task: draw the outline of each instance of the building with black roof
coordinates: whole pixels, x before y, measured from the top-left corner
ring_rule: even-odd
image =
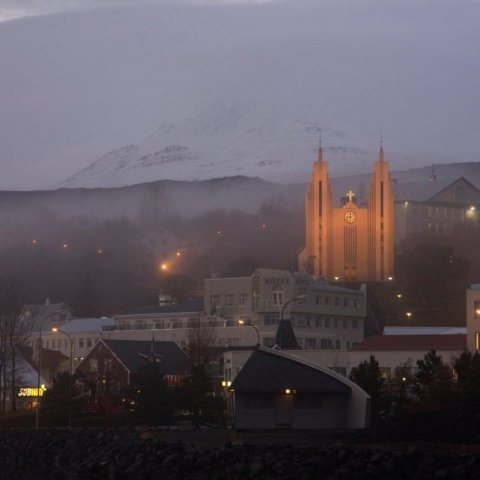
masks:
[[[359,429],[369,427],[370,397],[358,385],[329,369],[313,364],[286,352],[267,348],[259,347],[249,358],[239,372],[232,384],[234,425],[236,429],[269,429],[282,428],[305,429]]]

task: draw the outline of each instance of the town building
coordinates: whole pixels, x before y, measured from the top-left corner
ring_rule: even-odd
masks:
[[[53,326],[60,326],[71,320],[73,317],[73,309],[65,303],[52,303],[48,297],[43,304],[28,304],[23,307],[19,317],[19,325],[23,332],[28,332],[50,331]]]
[[[160,367],[161,371],[168,386],[179,385],[183,377],[190,371],[191,362],[184,352],[173,342],[157,341],[153,339],[149,341],[121,340],[107,340],[101,339],[78,365],[75,372],[90,389],[90,394],[91,403],[108,410],[122,405],[121,392],[132,383],[132,376],[138,371],[140,367],[150,361],[157,363]]]
[[[472,352],[472,353],[480,351],[480,284],[472,284],[466,292],[466,316],[467,342],[468,350]]]
[[[427,235],[439,237],[465,236],[480,224],[480,190],[464,177],[438,179],[433,175],[430,180],[398,183],[394,184],[395,200],[395,243],[398,244],[404,240]]]
[[[73,355],[73,365],[76,366],[98,342],[102,335],[103,328],[111,327],[114,323],[113,319],[105,317],[101,318],[76,318],[60,324],[57,324],[53,318],[49,323],[50,329],[43,328],[41,334],[42,348],[60,352],[69,358]],[[27,342],[30,346],[35,346],[40,339],[40,331],[33,331]]]
[[[349,281],[360,282],[385,281],[393,277],[394,267],[394,198],[388,164],[384,158],[383,146],[381,149],[378,160],[375,164],[367,205],[359,205],[357,194],[350,189],[338,206],[332,196],[327,162],[324,161],[322,148],[320,146],[317,160],[314,165],[305,203],[306,222],[305,243],[298,256],[299,269],[308,272],[316,278],[321,278],[330,281]]]
[[[282,351],[259,347],[250,356],[230,387],[233,397],[233,411],[234,425],[237,430],[289,428],[298,429],[361,429],[369,426],[370,396],[353,382],[329,369],[311,363]]]
[[[230,325],[243,324],[258,334],[258,343],[270,347],[275,345],[275,334],[282,317],[291,319],[299,347],[307,350],[328,349],[341,350],[363,341],[366,312],[366,286],[359,290],[347,288],[320,280],[315,280],[309,273],[260,268],[248,277],[214,278],[204,280],[204,302],[206,311],[220,316]]]

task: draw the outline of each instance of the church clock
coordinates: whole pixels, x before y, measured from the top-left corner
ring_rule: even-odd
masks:
[[[345,213],[344,218],[346,223],[353,224],[356,220],[356,215],[354,211],[350,210],[349,210]]]

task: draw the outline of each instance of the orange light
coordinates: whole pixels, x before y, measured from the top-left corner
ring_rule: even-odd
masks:
[[[167,263],[163,263],[160,265],[160,269],[163,271],[167,271],[168,269],[168,265]]]
[[[181,252],[179,251],[177,251],[176,254],[177,257],[180,257],[181,256]]]

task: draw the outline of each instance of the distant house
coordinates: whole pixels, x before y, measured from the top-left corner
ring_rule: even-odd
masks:
[[[86,356],[77,367],[75,372],[85,379],[86,384],[90,386],[93,399],[96,403],[111,404],[116,402],[123,389],[131,384],[132,375],[143,365],[148,361],[154,361],[160,365],[165,380],[168,386],[172,386],[180,384],[184,376],[189,372],[191,364],[189,359],[175,342],[150,341],[108,340],[101,339]]]
[[[428,234],[440,237],[447,237],[453,234],[466,234],[468,230],[479,223],[480,190],[464,177],[436,179],[434,175],[430,180],[394,184],[395,196],[395,233],[396,243],[413,236]]]
[[[46,349],[41,349],[41,377],[51,384],[57,374],[69,370],[69,357],[68,357],[57,351]],[[29,346],[19,346],[18,349],[24,360],[38,373],[38,352]]]
[[[259,347],[249,358],[234,380],[231,388],[233,395],[235,429],[270,429],[281,428],[304,429],[361,429],[369,426],[370,396],[356,384],[344,377],[326,368],[312,364],[298,357],[284,352],[263,347]]]
[[[23,308],[19,317],[20,323],[26,332],[37,332],[41,329],[44,333],[50,331],[53,326],[57,327],[62,325],[71,320],[73,313],[72,308],[65,303],[51,303],[49,298],[47,298],[44,304],[26,304]]]

